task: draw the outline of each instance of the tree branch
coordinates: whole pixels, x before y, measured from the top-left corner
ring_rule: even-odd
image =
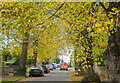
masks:
[[[103,9],[107,12],[107,10],[104,5],[100,2],[99,2]]]
[[[66,2],[62,3],[60,7],[58,8],[54,14],[47,18],[48,19],[52,18],[62,7],[65,3]],[[45,23],[43,22],[39,24],[37,25],[41,25]]]
[[[61,4],[61,5],[53,15],[48,18],[49,19],[55,15],[58,11],[59,10],[60,10],[65,3],[65,2]]]

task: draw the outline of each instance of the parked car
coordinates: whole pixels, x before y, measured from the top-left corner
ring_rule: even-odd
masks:
[[[42,66],[44,70],[44,73],[49,73],[50,71],[49,65],[44,65],[46,66]]]
[[[57,67],[60,68],[60,64],[57,64]]]
[[[60,66],[60,70],[68,70],[68,64],[66,63],[61,63]]]
[[[49,64],[50,71],[51,70],[53,70],[53,68],[52,64]]]
[[[30,71],[29,72],[29,77],[34,76],[44,76],[44,71],[42,67],[40,66],[38,67],[31,67]]]
[[[53,65],[52,63],[53,69],[56,69],[56,65],[54,63]]]
[[[53,63],[56,68],[57,68],[57,64],[55,63]]]

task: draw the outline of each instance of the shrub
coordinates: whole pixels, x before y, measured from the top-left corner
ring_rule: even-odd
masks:
[[[94,62],[97,63],[98,66],[105,66],[105,61],[103,59],[103,53],[99,54],[101,55],[95,55],[94,58]]]

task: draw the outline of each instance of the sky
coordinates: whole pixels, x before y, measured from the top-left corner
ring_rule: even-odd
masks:
[[[72,56],[67,55],[69,56],[64,55],[60,55],[59,58],[62,59],[63,57],[64,62],[69,63],[70,61],[70,57]]]
[[[67,51],[66,53],[62,52],[63,55],[59,55],[59,58],[62,59],[63,57],[63,61],[67,63],[71,62],[70,61],[71,56],[74,50],[73,46],[71,49],[68,49],[66,47]],[[70,50],[70,54],[69,51]]]

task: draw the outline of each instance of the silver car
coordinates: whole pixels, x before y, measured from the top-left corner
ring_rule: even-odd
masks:
[[[29,77],[34,76],[44,76],[44,71],[42,67],[40,66],[38,67],[31,67],[30,71],[29,72]]]

